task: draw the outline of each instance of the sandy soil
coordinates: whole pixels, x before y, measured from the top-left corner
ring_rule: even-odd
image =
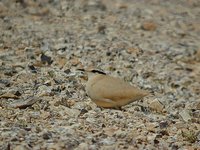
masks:
[[[0,0],[0,149],[10,150],[33,149],[72,149],[95,150],[100,149],[104,150],[127,149],[162,149],[181,150],[186,149],[191,150],[200,148],[200,4],[199,0],[184,0],[180,1],[170,0],[101,0],[24,0]],[[118,77],[136,86],[151,92],[151,96],[125,106],[120,110],[98,108],[85,93],[86,76],[76,69],[90,67],[101,69],[110,75]]]

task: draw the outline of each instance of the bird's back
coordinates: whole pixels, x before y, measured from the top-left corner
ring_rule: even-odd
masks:
[[[95,77],[88,81],[86,88],[87,92],[91,97],[91,98],[95,100],[108,99],[113,101],[119,104],[120,105],[124,105],[139,99],[147,95],[147,92],[143,90],[138,89],[134,87],[129,84],[118,78],[113,77],[109,76],[101,75],[96,75]],[[90,91],[87,90],[88,89],[90,89]]]

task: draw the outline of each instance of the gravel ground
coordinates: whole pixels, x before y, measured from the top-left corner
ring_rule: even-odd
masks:
[[[0,0],[0,110],[0,149],[14,150],[29,149],[74,149],[93,150],[100,149],[104,150],[125,149],[162,149],[181,150],[186,149],[191,150],[200,148],[200,8],[200,0],[194,0],[115,0],[41,0]],[[76,69],[89,67],[98,68],[103,70],[110,75],[118,77],[136,86],[151,92],[151,96],[125,106],[120,110],[99,108],[89,99],[85,92],[86,76]]]

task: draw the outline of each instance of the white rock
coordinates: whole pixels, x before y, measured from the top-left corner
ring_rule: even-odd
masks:
[[[83,143],[79,144],[79,146],[74,150],[88,150],[89,148],[89,147],[87,143]]]
[[[100,141],[100,143],[104,144],[105,145],[111,145],[115,143],[115,140],[113,138],[109,137],[107,138],[105,138]]]
[[[115,135],[119,138],[124,138],[127,134],[128,133],[121,130],[117,130],[115,133]]]
[[[190,116],[188,111],[186,110],[184,110],[179,113],[179,114],[185,122],[189,122],[187,121],[191,120],[191,116]]]
[[[86,117],[86,121],[93,124],[94,123],[97,121],[93,118],[88,117],[87,119]]]
[[[37,96],[41,97],[44,96],[48,96],[51,92],[51,88],[45,85],[43,85],[39,87],[38,90]]]
[[[65,115],[69,116],[73,118],[77,118],[80,113],[80,111],[76,109],[73,109],[63,106],[60,105],[59,108],[59,112],[64,118]]]
[[[151,135],[147,135],[147,140],[150,142],[154,140],[155,140],[155,139],[157,135],[158,134],[153,134]]]
[[[20,145],[16,146],[13,150],[25,150],[26,149],[24,145]]]
[[[164,108],[164,105],[158,100],[157,99],[153,100],[151,103],[150,101],[149,107],[153,110],[157,111],[158,112],[162,112]]]

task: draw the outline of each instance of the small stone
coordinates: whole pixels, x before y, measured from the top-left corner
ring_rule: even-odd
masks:
[[[152,134],[147,136],[147,140],[151,142],[152,141],[154,141],[157,135],[158,134]]]
[[[141,52],[141,50],[137,48],[131,47],[132,48],[128,48],[127,51],[129,54],[133,54],[135,56],[139,55]]]
[[[166,128],[169,126],[168,122],[166,121],[161,121],[159,124],[159,125],[161,129]]]
[[[8,10],[8,8],[3,4],[5,3],[0,2],[0,11],[1,17],[3,13],[9,11]],[[6,14],[7,13],[5,13],[5,14]]]
[[[179,149],[178,145],[173,144],[171,147],[172,150],[178,150]]]
[[[116,144],[112,144],[114,145],[103,145],[101,148],[101,150],[116,150],[117,149]]]
[[[88,150],[89,148],[89,147],[87,143],[82,143],[80,144],[79,145],[76,149],[75,147],[75,150]]]
[[[198,103],[197,101],[195,105],[197,110],[200,110],[200,101],[198,101]]]
[[[40,117],[43,119],[47,119],[46,118],[50,117],[50,113],[46,111],[42,110],[41,111]]]
[[[64,144],[62,143],[53,143],[50,145],[49,143],[48,149],[54,150],[58,150],[62,148],[60,147],[63,147]]]
[[[97,121],[93,118],[88,117],[86,120],[88,122],[93,124]]]
[[[196,55],[197,62],[198,60],[200,63],[200,49],[198,49]]]
[[[34,65],[28,65],[28,66],[32,73],[37,73],[37,70]]]
[[[8,105],[10,107],[24,109],[32,105],[38,101],[40,99],[37,97],[30,97],[26,99],[21,99],[11,103]]]
[[[8,98],[16,99],[20,98],[16,95],[11,93],[5,93],[2,95],[0,95],[0,99],[3,98],[9,99]]]
[[[69,44],[64,43],[60,43],[54,46],[56,47],[53,47],[57,50],[63,50],[67,49],[68,45]]]
[[[46,96],[50,95],[51,92],[51,88],[45,85],[43,85],[39,87],[38,90],[37,96],[39,97]]]
[[[114,127],[116,128],[112,127],[107,127],[109,128],[105,128],[103,129],[104,133],[105,134],[109,136],[115,135],[114,134],[116,130],[117,132],[118,128]]]
[[[65,107],[61,105],[58,107],[61,107],[63,110],[59,112],[63,112],[64,111],[63,115],[67,114],[69,116],[73,118],[77,118],[80,114],[80,111],[77,109],[71,109],[67,107]]]
[[[64,69],[64,73],[69,74],[71,73],[71,70],[70,69],[66,69],[65,71]]]
[[[156,128],[158,127],[157,123],[148,123],[146,126],[147,130],[154,133],[156,132]]]
[[[0,79],[0,85],[1,87],[6,86],[7,87],[11,85],[9,84],[11,84],[9,80],[5,79]]]
[[[188,111],[186,110],[184,110],[179,113],[179,114],[185,122],[189,122],[187,121],[191,120],[191,117]]]
[[[21,94],[20,91],[16,91],[14,95],[19,96],[23,95]]]
[[[75,58],[70,61],[73,66],[76,66],[81,63],[78,58]]]
[[[154,22],[153,22],[147,21],[149,22],[144,22],[142,25],[142,29],[148,31],[152,31],[156,30],[157,26]]]
[[[17,146],[12,150],[26,150],[26,147],[23,145],[19,145]]]
[[[118,138],[122,138],[126,137],[127,133],[127,132],[121,130],[117,130],[115,133],[116,137]]]
[[[157,111],[158,112],[162,112],[164,108],[163,104],[158,100],[156,99],[152,101],[149,105],[149,107],[153,110]]]
[[[101,1],[89,1],[89,2],[83,5],[83,9],[85,12],[89,11],[98,10],[105,11],[107,9],[105,4]]]
[[[53,62],[52,58],[51,57],[44,54],[42,54],[40,58],[41,58],[41,62],[45,64],[51,65]]]
[[[47,140],[51,138],[52,137],[52,133],[51,132],[47,132],[43,134],[43,139]]]
[[[111,137],[108,137],[103,139],[99,142],[102,144],[107,145],[111,145],[115,143],[115,139]]]
[[[105,34],[106,26],[104,25],[100,25],[98,28],[98,33]]]

